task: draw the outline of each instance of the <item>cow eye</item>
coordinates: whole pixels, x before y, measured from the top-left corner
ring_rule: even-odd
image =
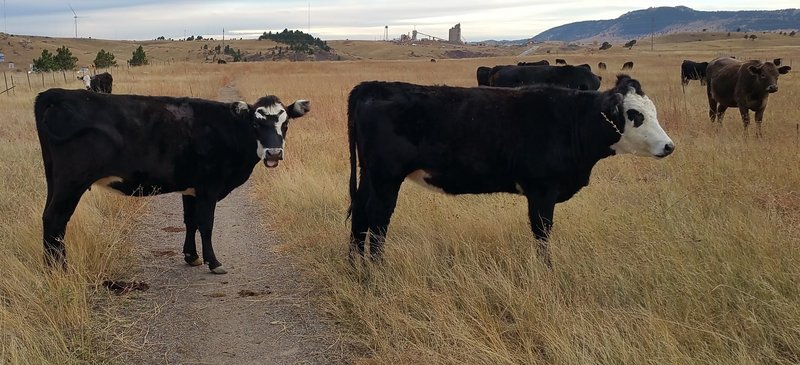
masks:
[[[633,121],[634,127],[640,127],[643,123],[644,119],[644,115],[640,112],[636,110],[632,109],[631,109],[627,111],[627,116],[629,120]]]

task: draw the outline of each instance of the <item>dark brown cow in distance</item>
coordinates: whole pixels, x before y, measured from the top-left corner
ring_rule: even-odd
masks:
[[[607,67],[606,63],[602,62],[599,62],[598,65],[598,69],[602,70],[606,70],[607,68]]]
[[[519,62],[518,61],[517,66],[548,66],[550,65],[549,61],[545,60],[539,60],[541,61],[531,62]]]
[[[738,107],[741,114],[745,130],[750,123],[749,110],[755,111],[756,130],[757,137],[761,135],[761,124],[764,111],[767,105],[769,94],[778,91],[778,78],[780,74],[787,74],[792,68],[788,66],[777,67],[773,62],[763,63],[757,60],[741,61],[727,57],[723,57],[712,60],[707,67],[707,92],[709,104],[709,115],[712,122],[717,121],[721,123],[725,112],[728,107]]]
[[[558,57],[555,61],[556,65],[567,65],[567,62],[563,59],[558,59]]]
[[[634,65],[635,64],[631,61],[628,61],[624,63],[621,69],[622,70],[629,70],[633,69]]]

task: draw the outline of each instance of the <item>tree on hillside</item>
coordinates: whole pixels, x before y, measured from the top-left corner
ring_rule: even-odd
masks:
[[[791,31],[789,34],[789,36],[794,36],[796,35],[796,31]]]
[[[141,45],[138,48],[132,52],[132,59],[128,60],[129,65],[132,66],[137,66],[146,65],[149,63],[146,54]]]
[[[93,63],[96,68],[107,68],[112,67],[117,65],[114,54],[107,52],[102,48],[98,53]]]
[[[55,69],[55,62],[53,54],[49,50],[45,49],[41,52],[41,57],[33,60],[33,70],[41,72],[47,72],[51,71]]]
[[[634,39],[624,44],[624,47],[629,49],[629,50],[638,42]]]
[[[749,38],[751,41],[756,39],[758,37],[754,34],[751,34],[749,37]]]
[[[56,54],[54,58],[56,69],[61,70],[71,70],[77,68],[77,62],[78,58],[72,55],[71,51],[65,45],[57,49]]]
[[[606,41],[607,42],[603,42],[599,49],[600,50],[605,50],[610,48],[613,46],[610,43]]]

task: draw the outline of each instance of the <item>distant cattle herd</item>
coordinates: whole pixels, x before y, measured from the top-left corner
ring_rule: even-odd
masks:
[[[658,122],[656,107],[639,81],[626,74],[617,74],[610,89],[598,92],[602,79],[588,64],[571,65],[559,57],[553,67],[548,60],[476,68],[477,87],[426,86],[399,82],[366,81],[350,90],[347,109],[350,173],[350,258],[355,261],[369,251],[371,258],[379,260],[401,184],[408,179],[436,191],[453,195],[505,192],[526,197],[529,221],[541,260],[550,268],[551,262],[547,241],[551,230],[555,204],[566,201],[588,184],[593,166],[602,159],[621,153],[662,158],[674,153],[676,146]],[[271,169],[283,159],[288,122],[309,112],[309,101],[299,100],[286,107],[276,96],[267,96],[251,104],[241,101],[226,103],[198,99],[131,95],[111,95],[113,77],[108,73],[80,77],[87,91],[53,89],[40,93],[35,102],[36,127],[42,150],[48,192],[43,217],[43,243],[48,263],[65,266],[66,253],[63,242],[67,223],[83,193],[94,185],[129,195],[149,195],[173,192],[182,194],[186,237],[183,248],[184,260],[191,265],[206,264],[213,273],[226,273],[214,253],[211,242],[215,203],[246,181],[259,161]],[[706,86],[711,121],[721,122],[727,107],[738,108],[746,129],[754,110],[758,137],[769,94],[778,92],[778,77],[792,70],[779,59],[742,61],[729,57],[719,57],[707,62],[684,60],[680,66],[680,83],[685,88],[692,79]],[[203,249],[201,259],[195,247],[195,235],[199,230]],[[619,69],[632,72],[635,62],[626,60]],[[598,61],[597,70],[606,71],[610,65]]]

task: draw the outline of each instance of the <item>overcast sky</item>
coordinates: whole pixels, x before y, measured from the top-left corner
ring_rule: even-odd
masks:
[[[265,31],[279,31],[285,28],[307,31],[323,40],[350,39],[378,40],[383,37],[384,26],[388,25],[390,39],[415,29],[423,33],[447,39],[449,27],[461,22],[462,35],[467,41],[528,38],[554,26],[582,20],[613,19],[628,11],[654,6],[676,6],[674,1],[655,1],[643,2],[607,0],[600,1],[568,0],[370,0],[316,0],[312,1],[262,0],[205,1],[199,0],[3,0],[1,31],[13,34],[71,37],[75,35],[74,20],[70,4],[78,16],[78,36],[108,39],[146,40],[162,36],[173,38],[195,35],[219,38],[224,27],[227,37],[251,38]],[[773,10],[800,6],[800,1],[771,0],[766,2],[730,0],[693,0],[679,4],[698,10]]]

